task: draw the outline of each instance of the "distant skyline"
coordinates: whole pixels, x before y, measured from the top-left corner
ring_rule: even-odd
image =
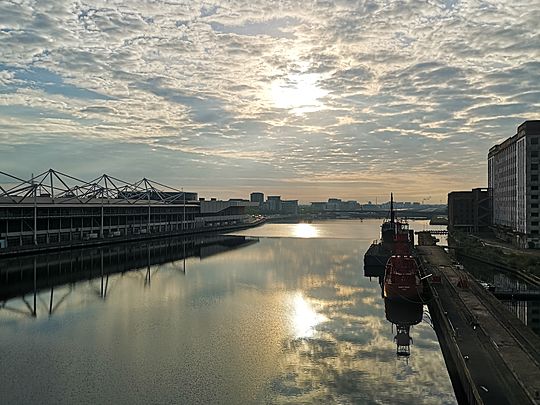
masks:
[[[448,191],[487,186],[487,149],[512,135],[523,120],[540,119],[540,5],[525,1],[435,1],[431,2],[319,1],[127,1],[51,2],[0,2],[0,170],[27,178],[50,167],[88,180],[105,173],[130,181],[146,176],[172,186],[192,190],[205,197],[248,198],[253,190],[307,202],[336,197],[346,200],[385,201],[392,190],[399,201],[445,202]]]

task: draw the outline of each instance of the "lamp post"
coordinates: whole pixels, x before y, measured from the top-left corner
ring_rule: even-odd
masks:
[[[183,197],[183,209],[182,226],[182,231],[186,230],[185,229],[185,195],[183,187],[181,189]]]

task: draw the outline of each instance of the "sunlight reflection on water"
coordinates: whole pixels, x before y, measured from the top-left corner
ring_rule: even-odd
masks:
[[[314,226],[310,224],[304,223],[300,223],[295,225],[293,230],[293,234],[295,237],[304,238],[310,238],[317,237],[318,235],[318,229]]]
[[[296,338],[308,338],[313,336],[315,332],[315,328],[319,323],[323,322],[328,318],[316,312],[313,307],[301,292],[297,292],[292,299],[292,320],[294,332]]]
[[[0,311],[0,359],[11,380],[32,383],[5,385],[1,396],[5,403],[196,403],[336,403],[456,404],[452,388],[433,328],[423,322],[414,327],[414,344],[407,367],[396,359],[394,337],[387,319],[378,281],[363,277],[362,257],[371,240],[378,236],[380,221],[330,221],[320,224],[273,224],[249,230],[254,233],[269,232],[274,238],[240,238],[214,236],[200,244],[187,244],[191,255],[185,267],[170,248],[176,245],[181,253],[185,246],[171,239],[87,250],[84,254],[72,252],[40,256],[42,273],[37,317],[27,316],[30,295],[9,299]],[[13,266],[18,277],[9,277],[15,288],[23,287],[24,279],[33,286],[33,277],[26,277],[31,266],[17,268],[26,259],[17,259],[0,268],[3,272]],[[113,271],[104,281],[100,262]],[[55,277],[64,278],[64,284],[49,288]],[[68,260],[60,268],[56,263],[62,259]],[[56,310],[49,317],[50,302]]]

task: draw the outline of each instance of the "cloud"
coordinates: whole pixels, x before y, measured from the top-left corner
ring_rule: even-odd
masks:
[[[487,148],[511,135],[524,119],[540,119],[540,33],[536,25],[540,12],[524,1],[478,3],[461,1],[378,3],[366,1],[283,2],[277,7],[269,3],[239,0],[223,2],[169,1],[120,3],[100,1],[79,4],[59,0],[43,3],[0,3],[0,144],[0,156],[6,167],[16,168],[19,161],[29,161],[33,153],[26,145],[39,145],[52,162],[62,159],[51,139],[72,139],[61,152],[64,157],[81,141],[119,150],[151,150],[157,162],[167,162],[175,156],[193,163],[171,180],[174,186],[182,183],[182,177],[197,179],[203,188],[208,177],[205,167],[218,165],[222,173],[233,173],[246,181],[241,184],[229,174],[216,191],[225,193],[233,186],[244,193],[260,177],[259,189],[268,187],[291,198],[324,199],[330,191],[314,187],[315,182],[327,182],[335,195],[366,200],[387,192],[388,187],[412,197],[438,194],[440,199],[451,190],[485,185]],[[142,159],[135,154],[107,165],[113,174]],[[147,165],[149,178],[170,178],[168,166]],[[368,188],[362,181],[367,178],[376,179],[377,187]],[[39,158],[33,171],[51,166]],[[355,191],[339,178],[355,179]]]

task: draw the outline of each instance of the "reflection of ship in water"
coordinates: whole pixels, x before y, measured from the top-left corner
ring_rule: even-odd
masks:
[[[101,279],[101,285],[97,294],[104,299],[107,294],[109,275],[120,274],[145,269],[145,285],[150,285],[151,266],[174,262],[191,257],[206,258],[223,252],[257,243],[258,239],[238,236],[204,235],[185,238],[180,237],[134,242],[93,248],[75,249],[69,251],[9,258],[0,260],[0,308],[9,309],[8,301],[18,297],[22,299],[32,315],[36,316],[36,295],[50,290],[49,315],[54,311],[53,298],[54,288],[58,286],[71,285],[84,280]],[[179,270],[185,273],[185,260],[179,264]],[[33,305],[25,299],[28,294],[33,294]]]
[[[386,319],[394,325],[396,325],[396,335],[393,337],[396,344],[396,354],[401,357],[406,357],[410,356],[410,346],[413,342],[410,332],[411,326],[418,324],[422,321],[423,315],[423,305],[420,303],[408,302],[404,301],[398,302],[394,300],[384,299]]]
[[[393,194],[391,194],[390,205],[390,220],[384,222],[381,226],[381,240],[373,243],[364,255],[364,274],[368,277],[378,277],[383,289],[383,297],[391,299],[412,300],[416,302],[421,302],[423,288],[416,259],[413,255],[414,241],[414,231],[410,230],[407,222],[396,220],[393,205]]]
[[[410,346],[413,340],[410,334],[411,327],[421,322],[423,317],[423,301],[422,292],[423,288],[417,261],[413,254],[414,244],[414,231],[410,230],[407,222],[396,220],[393,205],[393,197],[391,193],[390,208],[390,220],[384,221],[381,227],[381,239],[373,243],[364,255],[364,276],[369,277],[377,277],[381,288],[381,294],[384,300],[386,319],[396,326],[396,333],[393,338],[396,345],[396,354],[401,357],[410,357]]]

